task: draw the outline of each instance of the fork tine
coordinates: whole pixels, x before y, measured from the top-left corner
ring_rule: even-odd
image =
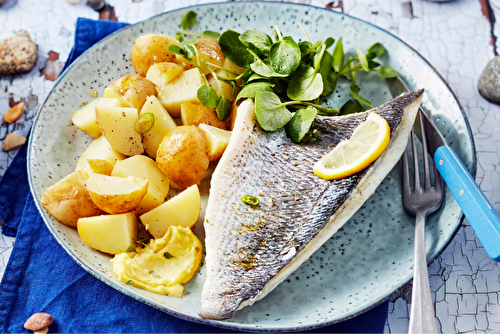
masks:
[[[403,159],[403,196],[404,198],[405,194],[410,194],[411,191],[409,174],[408,157],[408,153],[406,149],[405,150],[402,157]]]
[[[415,134],[413,128],[411,132],[412,144],[413,157],[414,167],[414,187],[415,191],[420,191],[422,188],[420,182],[420,176],[419,165],[417,147]]]
[[[429,189],[431,186],[431,181],[429,165],[428,156],[427,142],[426,138],[426,134],[422,117],[421,113],[418,114],[419,119],[422,143],[423,151],[424,176],[424,189]]]
[[[443,189],[443,180],[436,166],[434,164],[435,185],[434,186],[436,191],[442,193]]]

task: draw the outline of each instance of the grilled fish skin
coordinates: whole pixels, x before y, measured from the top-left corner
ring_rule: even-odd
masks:
[[[210,194],[204,221],[207,277],[202,293],[201,307],[198,311],[199,316],[206,319],[222,320],[231,318],[235,311],[249,305],[262,298],[285,279],[305,261],[344,224],[375,191],[378,186],[398,161],[405,148],[424,90],[418,90],[401,96],[381,106],[365,112],[343,116],[329,117],[317,116],[313,124],[319,133],[319,139],[308,144],[294,144],[287,137],[283,129],[273,132],[264,132],[256,122],[253,102],[247,99],[240,106],[230,142],[212,176]],[[365,120],[369,112],[375,112],[387,120],[391,129],[390,143],[380,157],[366,169],[352,176],[337,180],[325,180],[313,174],[312,168],[316,161],[331,150],[341,141],[349,138],[356,127]],[[244,194],[258,197],[262,203],[257,207],[245,205],[239,200]]]

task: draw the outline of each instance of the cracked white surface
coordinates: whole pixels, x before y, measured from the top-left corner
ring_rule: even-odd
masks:
[[[482,14],[480,0],[461,0],[444,3],[416,0],[411,1],[413,16],[408,10],[410,0],[343,0],[344,12],[377,25],[396,35],[413,47],[427,59],[445,79],[457,96],[467,115],[474,135],[478,159],[477,182],[497,211],[500,211],[500,107],[483,99],[477,91],[477,80],[484,67],[494,56],[494,48],[490,43],[490,25],[487,18]],[[455,237],[443,252],[428,268],[439,331],[445,333],[500,333],[500,266],[488,257],[466,220]],[[0,117],[7,111],[10,97],[16,100],[30,100],[30,106],[21,122],[0,125],[0,139],[8,132],[16,132],[25,135],[32,118],[55,82],[46,80],[40,74],[51,51],[58,53],[60,63],[66,59],[73,43],[75,22],[77,17],[98,18],[98,14],[82,3],[73,6],[61,0],[18,0],[17,4],[7,10],[0,9],[0,40],[21,29],[27,30],[39,47],[40,60],[36,67],[29,73],[13,77],[9,76],[0,78]],[[177,1],[147,0],[109,0],[119,21],[133,23],[182,6]],[[407,333],[410,305],[405,301],[411,293],[410,287],[405,287],[401,293],[401,297],[390,303],[386,333]],[[12,247],[13,239],[0,235],[0,272],[3,272]],[[16,152],[0,152],[0,176],[4,172]],[[295,1],[325,8],[329,3],[336,8],[340,1],[321,0]],[[183,6],[215,1],[186,0],[182,2]],[[495,26],[494,31],[498,37],[500,28]],[[492,7],[500,12],[500,5],[494,6],[495,0]]]

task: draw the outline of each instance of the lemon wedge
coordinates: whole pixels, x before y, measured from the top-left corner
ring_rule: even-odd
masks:
[[[366,168],[379,157],[389,143],[390,137],[390,127],[386,120],[377,114],[372,112],[368,115],[367,119],[356,128],[351,137],[347,140],[341,141],[337,146],[318,161],[313,168],[314,174],[325,179],[330,180],[343,178],[354,174]]]

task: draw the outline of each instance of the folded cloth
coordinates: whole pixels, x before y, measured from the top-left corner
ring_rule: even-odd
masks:
[[[11,237],[15,237],[21,220],[23,210],[26,200],[30,195],[29,185],[27,179],[26,157],[27,151],[27,144],[20,148],[16,156],[0,180],[0,222],[3,222],[2,227],[3,234]]]
[[[129,25],[128,23],[123,23],[111,21],[96,21],[84,18],[78,18],[76,24],[74,43],[73,47],[63,68],[62,73],[66,70],[68,66],[91,46],[98,42],[103,38]]]
[[[19,152],[0,181],[0,218],[3,222],[3,234],[14,236],[17,230],[15,243],[0,286],[0,333],[27,331],[22,327],[28,317],[37,312],[45,312],[51,314],[55,320],[50,327],[50,332],[77,332],[94,333],[123,332],[146,333],[233,332],[226,329],[196,323],[177,318],[135,300],[111,288],[83,270],[64,250],[57,242],[46,227],[37,209],[29,190],[26,168],[26,145]],[[316,329],[310,332],[339,333],[383,333],[388,307],[387,301],[360,315],[346,321]],[[70,55],[69,63],[86,49],[111,32],[121,28],[124,24],[83,19],[78,19],[76,27],[75,48]]]

